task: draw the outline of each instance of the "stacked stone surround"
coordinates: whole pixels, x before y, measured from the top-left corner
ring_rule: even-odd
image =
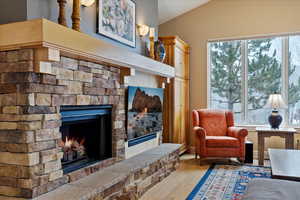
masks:
[[[37,73],[35,68],[36,64],[34,48],[10,51],[0,52],[0,171],[0,199],[6,199],[13,197],[26,199],[35,197],[48,192],[65,184],[83,177],[124,159],[125,119],[124,99],[125,93],[124,87],[120,83],[120,70],[117,68],[65,57],[60,57],[60,61],[47,63],[47,73]],[[59,128],[61,124],[60,105],[113,105],[113,129],[112,133],[113,143],[113,158],[98,163],[67,175],[63,174],[61,163],[62,153],[59,143],[61,139]]]

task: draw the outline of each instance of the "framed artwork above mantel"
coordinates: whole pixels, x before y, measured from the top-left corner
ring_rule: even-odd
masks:
[[[97,9],[97,33],[102,35],[134,48],[136,45],[136,5],[134,1],[130,0],[98,0]]]

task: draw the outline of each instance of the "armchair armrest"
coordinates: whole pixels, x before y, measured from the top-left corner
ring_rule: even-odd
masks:
[[[195,126],[193,129],[193,130],[196,135],[197,136],[201,138],[205,138],[206,137],[206,133],[205,129],[201,128],[203,127]]]
[[[232,137],[239,138],[241,139],[246,137],[248,134],[248,130],[243,128],[233,127],[229,127],[228,130],[228,135]]]

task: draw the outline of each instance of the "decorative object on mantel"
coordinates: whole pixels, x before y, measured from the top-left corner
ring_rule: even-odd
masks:
[[[134,1],[130,0],[98,0],[98,16],[97,33],[105,36],[127,45],[131,47],[136,47],[136,5]]]
[[[89,7],[94,4],[95,0],[81,0],[81,4],[86,7]]]
[[[155,39],[155,29],[156,28],[152,27],[149,30],[149,41],[150,45],[149,50],[149,57],[151,57],[151,58],[161,62],[164,62],[164,60],[166,56],[166,50],[164,45],[162,41],[158,40]]]
[[[150,27],[149,30],[149,38],[153,38],[151,37],[155,38],[155,28],[154,27]]]
[[[67,0],[57,0],[57,1],[59,5],[59,12],[58,23],[64,26],[67,26],[66,18],[65,13],[66,12],[65,9],[65,5],[67,2]]]
[[[138,28],[140,37],[144,37],[145,36],[149,33],[149,28],[150,30],[149,26],[142,24],[137,26]]]
[[[80,31],[80,7],[81,3],[80,5],[80,0],[73,0],[73,5],[72,20],[72,28],[77,31]]]
[[[283,100],[281,95],[279,94],[271,94],[269,97],[269,98],[266,105],[265,104],[265,108],[272,108],[272,112],[270,116],[269,115],[268,120],[271,126],[271,128],[275,129],[279,129],[279,127],[282,121],[282,117],[279,113],[278,109],[283,108],[287,108],[287,107]]]
[[[158,40],[154,42],[154,54],[155,60],[157,60],[161,62],[164,62],[164,60],[166,56],[166,51],[163,43],[159,40]]]

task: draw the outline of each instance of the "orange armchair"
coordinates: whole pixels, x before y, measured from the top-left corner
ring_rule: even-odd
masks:
[[[196,145],[195,149],[196,159],[199,154],[201,158],[210,157],[223,157],[225,158],[236,157],[243,162],[245,158],[245,138],[248,134],[248,131],[245,129],[234,127],[233,113],[228,111],[214,110],[202,109],[197,110],[193,110],[192,114],[193,118],[193,131],[195,135],[195,141]]]

